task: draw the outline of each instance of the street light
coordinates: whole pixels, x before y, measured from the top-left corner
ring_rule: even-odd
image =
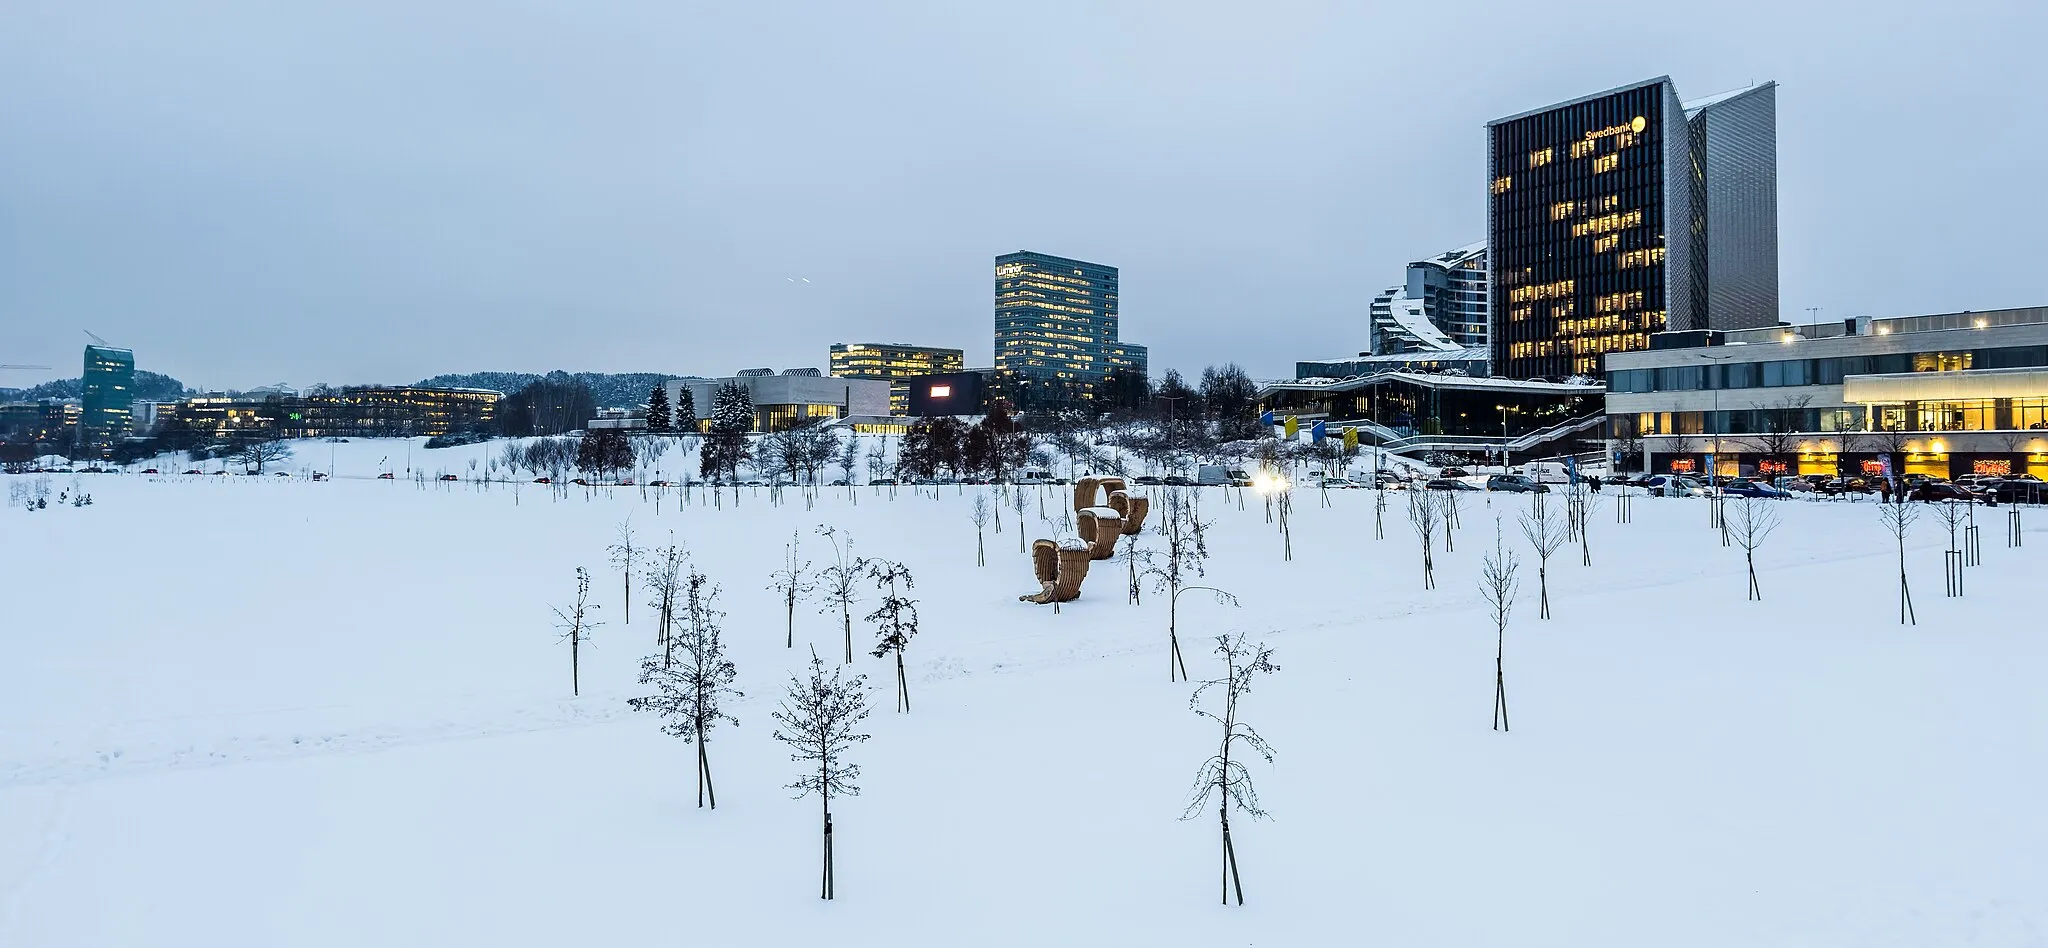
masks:
[[[1722,489],[1716,475],[1720,452],[1719,443],[1720,425],[1716,424],[1713,434],[1712,449],[1707,473],[1709,485],[1713,493],[1713,506],[1710,511],[1714,523],[1721,526],[1725,533],[1724,512],[1722,506]],[[1736,358],[1735,354],[1716,356],[1696,352],[1698,357],[1713,364],[1719,364]],[[1718,394],[1721,387],[1717,385],[1708,385],[1713,394],[1713,409],[1709,417],[1718,421]],[[1712,378],[1703,378],[1703,382],[1714,382]]]
[[[1504,405],[1496,405],[1497,409],[1501,412],[1502,442],[1501,446],[1503,475],[1509,474],[1508,461],[1508,426],[1507,419],[1508,407]]]

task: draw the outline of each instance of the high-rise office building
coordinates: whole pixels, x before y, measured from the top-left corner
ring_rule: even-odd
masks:
[[[1666,76],[1489,122],[1489,239],[1492,372],[1515,378],[1599,375],[1604,353],[1648,348],[1651,332],[1687,329],[1735,329],[1774,325],[1777,319],[1775,139],[1775,83],[1768,83],[1685,107]]]
[[[891,384],[890,411],[892,415],[906,415],[909,409],[909,389],[906,378],[960,372],[964,366],[964,352],[960,349],[928,347],[897,343],[841,343],[830,346],[829,361],[830,375],[834,377],[889,380]]]
[[[101,345],[88,345],[84,349],[80,425],[81,444],[105,448],[127,436],[132,429],[134,358],[131,350]]]
[[[1033,252],[1017,252],[996,257],[994,353],[999,386],[1022,407],[1029,408],[1094,397],[1113,373],[1145,372],[1147,364],[1146,348],[1119,340],[1118,270],[1113,267]]]
[[[1453,352],[1486,347],[1488,335],[1488,289],[1486,245],[1481,242],[1408,264],[1403,284],[1388,288],[1371,302],[1369,312],[1371,320],[1369,352],[1377,356],[1414,352]]]

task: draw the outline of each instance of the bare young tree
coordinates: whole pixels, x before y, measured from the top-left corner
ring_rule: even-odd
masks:
[[[834,560],[817,572],[822,587],[824,603],[819,612],[828,613],[836,609],[841,613],[844,642],[844,664],[853,662],[851,638],[851,606],[861,601],[860,588],[868,569],[868,559],[854,556],[852,536],[835,528],[820,525],[816,533],[826,538],[833,548]]]
[[[809,559],[799,562],[799,535],[793,530],[791,543],[785,546],[786,559],[784,567],[772,574],[771,590],[780,593],[785,602],[786,622],[786,647],[793,648],[793,625],[794,607],[797,602],[808,597],[816,588]]]
[[[792,747],[791,761],[815,767],[786,788],[797,791],[796,799],[815,794],[820,796],[823,820],[823,860],[821,878],[821,899],[834,899],[831,798],[858,795],[859,766],[846,759],[851,749],[872,736],[855,730],[869,712],[864,674],[845,679],[838,667],[827,678],[822,661],[813,650],[807,679],[792,677],[779,708],[770,714],[780,726],[772,736]]]
[[[1179,594],[1189,586],[1191,580],[1205,575],[1209,554],[1206,544],[1206,533],[1211,523],[1200,517],[1199,493],[1189,493],[1185,488],[1171,487],[1161,493],[1162,505],[1157,527],[1163,540],[1163,548],[1157,553],[1163,563],[1156,561],[1141,574],[1153,578],[1156,589],[1169,594],[1170,680],[1187,680],[1187,673],[1177,637],[1177,602]]]
[[[1408,493],[1408,508],[1409,519],[1421,546],[1422,573],[1425,589],[1434,589],[1432,541],[1441,516],[1441,507],[1422,489],[1411,489]]]
[[[680,591],[682,567],[688,555],[680,546],[671,544],[653,551],[655,561],[644,569],[643,583],[652,595],[651,603],[657,610],[658,621],[656,645],[662,648],[665,663],[670,659],[672,652],[676,599]]]
[[[635,536],[631,526],[630,514],[619,526],[617,532],[617,540],[606,549],[614,565],[621,571],[624,588],[624,624],[630,624],[630,598],[634,559],[641,549],[635,545]]]
[[[1877,505],[1878,515],[1883,526],[1894,535],[1898,553],[1901,602],[1901,624],[1917,624],[1917,618],[1912,609],[1903,543],[1918,515],[1918,510],[1914,505],[1903,503],[1882,503]]]
[[[970,508],[970,520],[977,528],[977,566],[985,566],[984,530],[990,520],[991,505],[986,493],[978,491],[974,498]]]
[[[572,654],[572,696],[580,696],[580,646],[588,640],[591,630],[602,624],[589,617],[589,611],[599,608],[596,604],[588,603],[589,577],[587,570],[577,567],[577,599],[567,612],[558,607],[552,608],[558,620],[557,626],[565,630],[560,637],[570,642]]]
[[[662,731],[695,746],[697,752],[698,806],[716,808],[715,790],[708,761],[709,731],[721,721],[738,726],[738,719],[721,709],[723,700],[745,696],[731,686],[736,678],[735,665],[724,656],[721,623],[724,613],[714,607],[721,590],[693,567],[683,587],[683,606],[678,639],[684,660],[676,664],[667,652],[646,656],[641,663],[640,683],[655,686],[655,694],[629,702],[637,710],[653,711],[665,719]]]
[[[1272,648],[1248,642],[1243,631],[1233,635],[1218,635],[1215,652],[1226,660],[1226,676],[1201,683],[1191,695],[1190,707],[1199,715],[1221,726],[1219,748],[1200,767],[1181,820],[1193,819],[1213,797],[1217,800],[1221,834],[1222,902],[1228,904],[1234,887],[1238,905],[1244,902],[1230,826],[1231,809],[1235,807],[1254,819],[1268,816],[1260,806],[1249,770],[1236,752],[1240,746],[1271,764],[1275,752],[1260,734],[1239,719],[1240,701],[1250,690],[1255,675],[1275,673],[1281,669],[1272,662]],[[1213,712],[1201,706],[1205,693],[1220,691],[1221,708]]]
[[[1729,526],[1731,538],[1744,552],[1748,575],[1748,599],[1760,601],[1762,596],[1754,561],[1755,551],[1779,525],[1778,515],[1770,503],[1748,494],[1742,496]]]
[[[1141,544],[1142,536],[1133,536],[1119,546],[1119,552],[1127,567],[1127,603],[1134,605],[1141,604],[1142,592],[1141,578],[1150,568],[1154,560],[1154,551]]]
[[[1496,519],[1496,549],[1483,559],[1480,589],[1495,622],[1497,638],[1496,659],[1496,681],[1493,726],[1496,730],[1507,731],[1509,727],[1504,678],[1504,634],[1511,608],[1517,589],[1518,562],[1514,554],[1504,548],[1500,525]]]
[[[909,642],[919,631],[916,601],[902,594],[914,588],[914,579],[904,564],[883,559],[869,561],[867,574],[883,595],[878,609],[864,618],[875,625],[879,642],[871,654],[879,658],[893,653],[895,657],[898,711],[907,713],[910,709],[904,660],[904,653]]]
[[[1542,493],[1530,495],[1532,499],[1530,510],[1520,515],[1521,529],[1539,558],[1539,619],[1551,619],[1547,590],[1547,561],[1566,540],[1567,526]]]
[[[1018,529],[1019,549],[1020,553],[1025,552],[1026,534],[1023,525],[1029,499],[1025,491],[1018,487],[1011,491],[1010,503],[1015,514]],[[1042,515],[1042,499],[1041,501],[1041,517]]]

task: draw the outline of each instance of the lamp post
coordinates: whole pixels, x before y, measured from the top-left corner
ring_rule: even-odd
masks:
[[[1507,419],[1508,407],[1503,404],[1495,406],[1501,413],[1502,441],[1501,448],[1503,475],[1509,474],[1508,459],[1508,428]]]
[[[1713,434],[1711,459],[1707,470],[1708,482],[1712,492],[1711,522],[1724,529],[1721,486],[1715,476],[1720,455],[1719,432],[1720,425],[1716,424]],[[1698,357],[1712,365],[1717,365],[1736,358],[1734,354],[1719,356],[1697,353]],[[1718,396],[1721,386],[1717,384],[1709,384],[1713,400],[1713,409],[1708,418],[1718,421]],[[1712,378],[1703,378],[1703,382],[1714,383]]]

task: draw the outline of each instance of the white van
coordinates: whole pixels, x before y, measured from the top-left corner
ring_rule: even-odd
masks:
[[[1251,486],[1251,479],[1247,472],[1235,469],[1229,469],[1222,465],[1203,464],[1198,467],[1196,482],[1198,486],[1233,486],[1244,487]]]
[[[1522,466],[1522,472],[1538,484],[1561,484],[1568,483],[1569,477],[1566,465],[1560,461],[1530,461]]]
[[[1049,485],[1054,483],[1054,478],[1050,471],[1039,469],[1024,469],[1017,472],[1013,482],[1018,485]]]

